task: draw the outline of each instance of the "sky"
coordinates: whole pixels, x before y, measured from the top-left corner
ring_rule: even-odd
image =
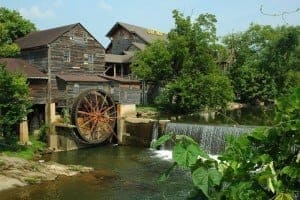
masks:
[[[99,41],[105,46],[108,44],[109,40],[105,35],[116,22],[123,22],[161,31],[166,33],[175,25],[172,16],[172,10],[176,9],[182,12],[186,16],[191,16],[194,18],[200,14],[205,13],[210,13],[216,15],[217,21],[217,33],[220,37],[231,33],[243,31],[247,29],[251,23],[263,24],[264,25],[269,24],[273,26],[283,25],[287,23],[290,25],[300,25],[300,11],[289,14],[285,16],[285,21],[279,16],[275,16],[263,15],[260,11],[261,5],[264,12],[268,14],[275,14],[293,11],[300,7],[300,0],[205,0],[0,0],[0,6],[19,11],[23,17],[33,22],[39,30],[47,29],[69,24],[80,22]]]

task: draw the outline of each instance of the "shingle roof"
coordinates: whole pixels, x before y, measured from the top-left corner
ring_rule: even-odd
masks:
[[[133,55],[123,55],[109,54],[105,54],[105,62],[108,63],[130,63],[131,61],[131,57],[132,59]]]
[[[20,73],[27,77],[29,79],[47,79],[47,75],[38,70],[38,69],[27,62],[21,59],[13,58],[2,58],[1,60],[0,58],[0,63],[4,64],[7,71],[15,73],[16,72]]]
[[[59,74],[61,75],[57,75],[57,77],[65,81],[70,82],[108,82],[108,80],[104,78],[100,77],[96,75],[88,75],[82,74],[78,75],[72,74]]]
[[[48,44],[52,42],[60,36],[71,29],[75,26],[79,24],[80,23],[75,23],[77,24],[72,24],[64,26],[54,28],[41,31],[39,31],[33,32],[23,37],[16,40],[15,42],[19,45],[21,49],[26,49],[36,47],[46,46]]]
[[[124,28],[129,31],[129,32],[134,33],[147,43],[151,43],[158,39],[165,40],[166,38],[166,34],[153,30],[138,26],[120,22],[117,22],[110,30],[106,35],[108,37],[110,37],[119,26],[123,27]]]

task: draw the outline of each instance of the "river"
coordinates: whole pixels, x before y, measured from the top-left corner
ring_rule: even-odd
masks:
[[[98,147],[65,152],[54,153],[45,158],[63,164],[77,164],[96,168],[94,172],[71,177],[60,177],[54,181],[45,182],[41,184],[22,187],[0,192],[0,200],[7,200],[19,199],[44,200],[56,200],[60,199],[67,200],[91,200],[95,199],[99,200],[103,199],[107,200],[118,200],[135,199],[139,200],[154,199],[185,199],[192,185],[191,179],[188,173],[180,169],[175,170],[170,178],[165,182],[158,182],[159,176],[168,169],[172,164],[169,153],[164,151],[157,151],[149,149],[131,147],[106,145]]]

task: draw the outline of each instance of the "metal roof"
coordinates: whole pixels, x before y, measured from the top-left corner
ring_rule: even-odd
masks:
[[[61,75],[57,75],[57,77],[67,82],[110,82],[107,79],[100,77],[96,75],[79,74],[75,75],[77,74],[59,74]]]
[[[38,69],[29,63],[24,60],[16,58],[1,58],[0,61],[0,63],[4,64],[7,71],[14,73],[19,73],[23,74],[26,78],[31,79],[48,79],[47,75],[38,70]]]
[[[154,42],[154,41],[159,39],[162,40],[166,40],[166,34],[163,33],[155,30],[149,29],[142,27],[125,23],[121,22],[117,22],[110,30],[106,35],[108,37],[112,36],[112,35],[119,26],[120,28],[120,26],[124,28],[130,32],[135,34],[138,36],[148,44]]]
[[[46,45],[52,42],[60,36],[68,31],[80,23],[75,23],[77,24],[74,24],[58,27],[41,31],[32,32],[25,36],[16,40],[15,42],[19,45],[21,49],[26,49],[35,47],[48,46]]]
[[[76,24],[72,24],[54,28],[49,29],[40,31],[33,32],[23,37],[16,40],[15,43],[17,43],[21,49],[28,49],[33,48],[46,46],[54,41],[59,37],[73,28],[78,25],[79,25],[88,33],[99,43],[102,48],[104,48],[102,44],[95,38],[94,38],[92,34],[90,34],[86,28],[79,23],[74,23]]]

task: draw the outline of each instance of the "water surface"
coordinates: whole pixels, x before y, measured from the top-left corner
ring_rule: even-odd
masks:
[[[133,199],[141,200],[146,199],[185,199],[192,184],[189,174],[177,168],[168,181],[159,183],[157,180],[162,173],[170,167],[172,163],[167,159],[171,156],[165,152],[154,151],[149,149],[108,145],[99,147],[51,154],[48,159],[64,164],[78,164],[93,167],[97,170],[91,173],[87,173],[72,177],[60,177],[54,181],[45,182],[41,184],[28,186],[0,192],[0,199],[4,200],[13,199],[51,200],[62,199],[70,200],[85,199],[89,200],[98,199],[120,200]]]

